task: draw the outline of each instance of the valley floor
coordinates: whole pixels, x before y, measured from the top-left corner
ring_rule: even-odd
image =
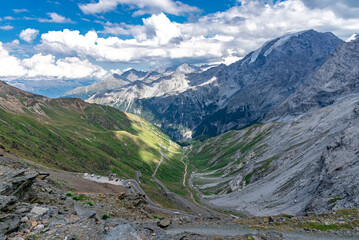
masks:
[[[359,235],[359,227],[354,224],[359,222],[359,212],[355,210],[342,210],[329,215],[314,215],[299,217],[287,215],[267,217],[243,217],[239,218],[220,216],[197,216],[179,211],[153,207],[142,194],[130,194],[124,187],[106,183],[98,183],[84,178],[82,173],[77,173],[53,170],[31,162],[7,154],[6,158],[0,157],[0,184],[1,222],[0,233],[7,239],[155,239],[308,239],[356,239]],[[38,173],[50,173],[49,177],[44,178]],[[25,184],[16,185],[19,181]]]

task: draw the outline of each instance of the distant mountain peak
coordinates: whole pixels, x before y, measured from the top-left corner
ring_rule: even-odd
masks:
[[[266,58],[273,50],[277,49],[285,44],[289,41],[294,37],[297,37],[305,33],[317,34],[319,32],[317,32],[312,29],[308,29],[310,30],[295,31],[297,32],[292,31],[288,31],[285,33],[280,37],[270,41],[265,42],[262,47],[253,52],[250,58],[249,57],[250,62],[248,63],[253,63],[257,60],[260,55],[262,55]],[[244,62],[248,61],[248,59],[245,61]]]
[[[358,41],[359,39],[359,34],[358,33],[354,33],[353,35],[346,40],[346,42],[351,42]]]

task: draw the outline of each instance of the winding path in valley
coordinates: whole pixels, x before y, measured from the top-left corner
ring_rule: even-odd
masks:
[[[187,200],[180,196],[170,191],[161,181],[156,178],[156,176],[158,169],[164,160],[165,159],[169,160],[168,156],[161,151],[161,147],[163,148],[161,145],[159,148],[159,153],[161,154],[161,158],[153,174],[152,173],[153,180],[160,188],[164,190],[165,194],[171,197],[172,197],[173,200],[182,205],[186,208],[191,211],[195,214],[201,216],[205,216],[209,215],[209,212],[205,211],[198,206],[195,205],[191,203]],[[170,146],[168,149],[170,149],[171,145]]]

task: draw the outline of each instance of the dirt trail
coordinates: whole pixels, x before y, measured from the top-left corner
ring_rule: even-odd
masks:
[[[185,158],[187,158],[187,155],[186,155],[181,158],[181,162],[184,164],[185,168],[185,170],[183,178],[183,186],[186,187],[186,182],[187,170],[188,166],[187,165],[183,160]]]
[[[218,212],[211,209],[207,207],[202,204],[202,205],[199,204],[194,197],[193,193],[190,190],[187,186],[186,184],[187,170],[188,166],[184,160],[185,158],[186,160],[188,155],[192,149],[192,145],[191,144],[189,151],[182,157],[181,161],[185,166],[185,170],[183,182],[183,186],[185,187],[189,194],[191,199],[196,206],[202,209],[203,209],[209,213],[215,216],[221,215],[220,216],[228,217],[229,215],[221,213]],[[234,215],[233,217],[235,217]]]
[[[164,156],[162,152],[161,151],[161,147],[163,146],[160,146],[159,149],[160,155],[161,153],[161,158],[157,166],[156,167],[156,168],[153,174],[152,175],[153,178],[155,178],[156,174],[158,170],[158,169],[162,163],[164,158]]]

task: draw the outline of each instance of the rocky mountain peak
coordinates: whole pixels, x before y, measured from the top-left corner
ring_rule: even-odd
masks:
[[[358,33],[354,33],[353,35],[346,40],[346,42],[350,42],[359,41],[359,34]]]
[[[242,64],[252,64],[262,58],[268,57],[271,53],[276,52],[283,53],[288,52],[289,48],[293,48],[293,51],[298,50],[295,48],[302,47],[306,47],[304,46],[310,47],[311,44],[308,42],[314,42],[317,40],[322,39],[327,41],[331,41],[331,40],[335,41],[339,40],[331,33],[321,33],[311,29],[309,30],[305,30],[297,32],[288,32],[284,34],[280,37],[269,41],[263,44],[263,46],[256,50],[250,53],[243,59]],[[298,45],[302,44],[302,46]]]
[[[359,69],[358,65],[359,59],[359,41],[356,40],[342,43],[325,62],[313,73],[309,76],[300,88],[299,88],[280,105],[269,113],[267,117],[269,119],[275,116],[278,118],[290,118],[298,116],[311,110],[327,106],[351,94],[359,92]]]

